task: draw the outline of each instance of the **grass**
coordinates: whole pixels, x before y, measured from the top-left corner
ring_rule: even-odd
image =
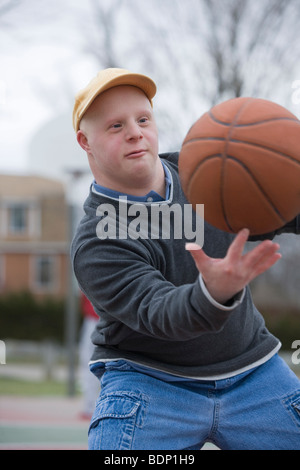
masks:
[[[61,396],[66,395],[67,391],[67,385],[63,383],[54,381],[28,381],[17,379],[2,377],[0,379],[0,395],[21,396]]]

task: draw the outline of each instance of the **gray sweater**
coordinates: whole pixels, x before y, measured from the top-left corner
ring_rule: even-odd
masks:
[[[95,193],[92,189],[84,205],[85,213],[73,240],[71,251],[75,274],[80,287],[90,300],[100,319],[92,336],[95,349],[92,361],[107,362],[111,360],[123,359],[158,370],[185,377],[208,378],[223,375],[229,375],[261,360],[280,347],[280,342],[267,330],[263,318],[254,305],[249,288],[245,289],[243,300],[234,307],[220,308],[209,300],[203,291],[193,259],[185,249],[186,238],[174,236],[176,227],[172,226],[168,237],[150,235],[135,239],[126,230],[132,222],[137,225],[137,211],[133,216],[129,209],[134,204],[128,200],[122,201]],[[204,250],[209,256],[217,258],[224,257],[234,236],[204,223]],[[178,153],[160,156],[171,172],[172,180],[170,200],[165,203],[171,206],[176,204],[183,208],[188,203],[182,191],[178,174]],[[261,238],[271,238],[278,233],[285,232],[300,233],[298,217],[280,231]],[[144,219],[146,210],[149,215],[153,204],[143,204]],[[178,223],[175,218],[170,217],[171,225]],[[108,234],[105,238],[104,225]],[[193,223],[197,223],[195,213]]]

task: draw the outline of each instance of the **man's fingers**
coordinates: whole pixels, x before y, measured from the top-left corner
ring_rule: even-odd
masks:
[[[245,267],[254,273],[254,276],[258,275],[264,272],[272,266],[281,258],[281,254],[277,252],[279,251],[280,245],[271,241],[265,241],[256,247],[251,251],[244,256]]]
[[[280,253],[276,253],[274,254],[261,262],[256,268],[255,277],[263,273],[269,269],[282,257]]]
[[[270,240],[266,240],[254,248],[246,254],[244,256],[244,261],[246,266],[254,266],[257,264],[259,264],[265,260],[266,260],[271,256],[272,256],[279,250],[280,246],[279,244],[275,243],[274,243]]]
[[[242,255],[245,247],[245,245],[249,237],[250,232],[248,229],[244,229],[239,232],[230,246],[227,253],[228,259],[229,259],[234,263],[241,258]]]
[[[209,260],[209,258],[204,252],[200,246],[194,243],[187,243],[185,247],[186,250],[189,251],[194,260],[195,263],[199,271],[201,271],[201,267],[203,266],[203,263]]]
[[[229,248],[225,258],[217,260],[208,257],[199,245],[192,243],[186,243],[186,250],[190,252],[193,258],[199,272],[201,272],[204,278],[216,282],[219,275],[220,275],[219,285],[227,282],[230,285],[238,282],[243,283],[243,287],[259,275],[266,271],[276,263],[282,257],[278,252],[280,245],[269,240],[264,241],[245,254],[243,254],[244,247],[249,235],[249,230],[244,230],[240,231]]]
[[[186,250],[191,252],[192,251],[198,251],[203,249],[197,244],[195,243],[186,243],[185,248]]]

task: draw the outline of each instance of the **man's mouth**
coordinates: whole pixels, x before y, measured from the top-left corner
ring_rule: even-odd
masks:
[[[126,153],[126,158],[139,158],[145,155],[146,151],[147,150],[142,149],[140,150],[136,150],[131,152],[127,154]]]

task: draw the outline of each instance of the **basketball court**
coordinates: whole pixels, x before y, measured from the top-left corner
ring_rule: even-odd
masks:
[[[87,450],[87,436],[89,421],[80,419],[80,398],[54,397],[17,397],[0,396],[0,450]]]
[[[87,437],[89,421],[80,418],[80,398],[54,397],[16,397],[0,396],[0,450],[87,450]],[[216,450],[216,447],[207,443],[202,450]]]

